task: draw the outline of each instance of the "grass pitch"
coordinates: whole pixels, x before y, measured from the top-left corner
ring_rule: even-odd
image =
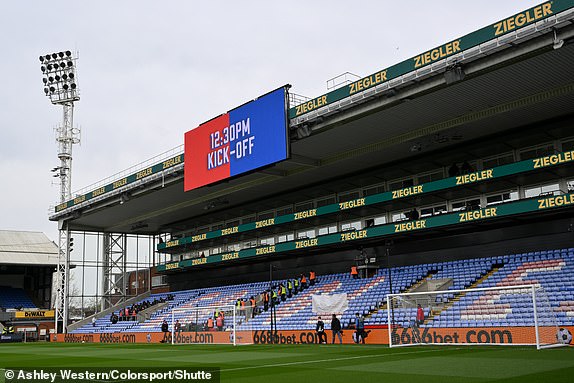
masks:
[[[574,348],[570,347],[538,351],[534,348],[481,346],[477,347],[433,347],[429,346],[396,348],[391,349],[386,346],[364,345],[262,345],[240,346],[147,344],[125,345],[82,344],[63,344],[47,343],[43,344],[0,344],[0,367],[7,367],[193,367],[220,367],[222,382],[258,382],[273,383],[330,382],[360,383],[375,382],[444,382],[572,382],[574,374]],[[0,371],[0,383],[4,374]]]

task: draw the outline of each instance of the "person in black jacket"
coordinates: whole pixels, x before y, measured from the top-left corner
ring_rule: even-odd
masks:
[[[318,319],[316,327],[316,332],[318,336],[318,340],[320,344],[325,343],[326,345],[327,341],[327,337],[324,330],[324,323],[321,319],[321,317],[318,317]]]
[[[169,326],[166,320],[164,319],[161,325],[161,330],[164,334],[164,336],[161,342],[162,343],[168,343],[170,340]]]
[[[332,316],[331,327],[332,335],[333,333],[332,340],[332,344],[334,344],[336,335],[338,336],[340,344],[342,344],[342,337],[341,324],[339,320],[334,313]]]

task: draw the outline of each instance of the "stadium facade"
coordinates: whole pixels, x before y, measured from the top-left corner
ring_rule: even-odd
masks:
[[[49,217],[75,236],[96,235],[105,265],[102,275],[100,318],[143,297],[139,285],[145,294],[216,289],[223,286],[265,282],[285,280],[313,270],[331,281],[346,283],[343,276],[355,264],[363,281],[355,295],[385,286],[386,293],[410,291],[451,264],[480,264],[482,268],[461,287],[478,287],[506,266],[531,270],[530,263],[542,262],[547,271],[565,272],[572,265],[574,186],[574,70],[574,1],[554,0],[529,9],[314,98],[294,96],[287,85],[189,131],[183,146],[78,192],[74,199],[58,205]],[[563,284],[570,289],[550,302],[564,319],[559,325],[572,327],[574,278],[568,275]],[[148,240],[146,260],[128,267],[129,239],[134,237]],[[384,307],[384,299],[373,298],[357,308],[371,319]],[[404,271],[422,269],[406,284],[390,270]],[[146,327],[132,340],[149,341],[142,333],[158,333],[160,328]],[[271,95],[285,97],[258,109]],[[287,104],[270,118],[263,111]],[[268,138],[262,138],[267,125],[276,128]],[[246,165],[241,161],[253,151],[255,160]],[[452,286],[457,286],[459,275],[450,275]],[[113,333],[115,328],[103,326],[101,333]],[[233,304],[224,297],[214,304]],[[500,322],[478,326],[499,328]],[[389,336],[381,334],[375,336],[383,343]],[[101,336],[92,331],[91,341]],[[436,336],[451,336],[444,330]],[[396,286],[388,277],[398,278]],[[125,325],[120,332],[130,333]]]

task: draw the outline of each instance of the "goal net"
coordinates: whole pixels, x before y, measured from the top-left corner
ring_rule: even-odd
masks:
[[[499,287],[392,294],[387,295],[387,310],[389,337],[389,343],[391,347],[427,344],[440,345],[446,344],[467,345],[536,345],[538,349],[564,345],[559,336],[559,327],[547,293],[542,287],[535,285],[520,285]]]
[[[174,308],[171,313],[171,322],[169,326],[171,341],[172,344],[227,344],[232,345],[253,344],[253,333],[251,324],[254,314],[250,307],[240,308],[229,305],[219,306],[210,306],[179,308]]]

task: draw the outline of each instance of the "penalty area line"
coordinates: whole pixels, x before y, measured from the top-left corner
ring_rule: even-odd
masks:
[[[401,355],[411,355],[416,354],[436,352],[440,352],[448,350],[454,350],[451,348],[446,348],[442,349],[425,350],[388,354],[366,355],[325,359],[302,361],[282,363],[261,365],[257,366],[239,367],[238,368],[222,369],[219,371],[225,372],[245,370],[254,369],[264,368],[283,367],[288,366],[308,364],[330,362],[335,361],[339,361],[361,359],[380,357],[396,356]]]

